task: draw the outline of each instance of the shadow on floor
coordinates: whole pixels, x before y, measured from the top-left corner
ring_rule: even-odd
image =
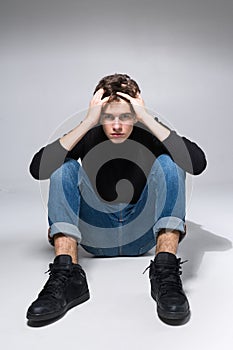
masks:
[[[187,232],[186,236],[180,244],[178,250],[177,256],[182,258],[182,260],[188,260],[188,262],[183,270],[182,279],[186,280],[195,276],[199,269],[205,252],[215,251],[224,251],[232,249],[232,242],[228,239],[219,235],[217,235],[205,229],[203,229],[201,225],[191,221],[186,221],[187,227]],[[53,247],[48,244],[37,244],[32,247],[31,254],[36,255],[44,256],[45,261],[50,262],[52,256],[52,261],[54,257],[53,251]],[[81,261],[81,265],[83,259],[91,259],[96,258],[91,254],[87,252],[81,247],[79,247],[79,257]],[[154,256],[155,249],[153,248],[141,257],[145,257],[147,256],[152,260]]]
[[[202,226],[198,224],[191,221],[186,221],[187,227],[187,232],[186,236],[182,242],[180,243],[177,256],[182,257],[182,260],[188,260],[188,262],[183,270],[182,279],[185,280],[192,278],[196,275],[200,267],[205,252],[220,252],[232,249],[232,242],[228,239],[224,237],[217,235],[202,228]]]

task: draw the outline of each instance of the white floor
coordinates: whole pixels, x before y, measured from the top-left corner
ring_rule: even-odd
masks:
[[[43,273],[48,270],[48,263],[53,260],[53,249],[47,242],[47,223],[38,185],[35,182],[33,188],[16,188],[0,191],[1,217],[1,265],[1,349],[58,349],[77,349],[82,350],[97,349],[143,349],[147,348],[168,350],[199,349],[233,349],[232,317],[233,311],[233,279],[232,268],[233,264],[231,219],[232,215],[232,186],[194,186],[192,198],[187,212],[188,235],[179,247],[178,257],[190,260],[183,265],[183,284],[190,302],[192,313],[190,321],[186,325],[174,327],[164,324],[158,319],[154,302],[150,296],[148,272],[141,274],[154,256],[153,250],[143,257],[125,258],[95,258],[83,251],[80,252],[80,262],[87,274],[91,296],[89,301],[71,310],[57,322],[42,328],[28,327],[25,316],[28,306],[35,297],[49,276]]]

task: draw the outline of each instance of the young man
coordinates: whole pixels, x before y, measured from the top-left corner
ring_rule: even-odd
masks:
[[[85,301],[90,297],[85,273],[78,263],[78,245],[96,256],[134,256],[141,255],[156,246],[155,257],[148,268],[151,285],[151,295],[157,303],[157,311],[160,318],[167,322],[183,322],[190,317],[189,303],[183,289],[180,277],[181,271],[181,261],[176,256],[178,244],[184,237],[186,232],[185,219],[185,172],[195,175],[201,174],[206,167],[206,159],[202,150],[193,142],[181,136],[160,122],[147,111],[137,83],[126,74],[115,74],[102,78],[96,87],[85,118],[79,125],[63,136],[39,150],[34,156],[30,165],[30,171],[33,177],[38,180],[50,179],[48,206],[49,240],[55,248],[55,260],[50,266],[50,277],[36,300],[32,303],[27,312],[27,319],[34,322],[47,322],[66,313],[68,309]]]

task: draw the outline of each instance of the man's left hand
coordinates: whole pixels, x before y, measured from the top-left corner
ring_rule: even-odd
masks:
[[[141,96],[140,93],[137,93],[136,97],[134,98],[129,95],[125,93],[120,92],[116,92],[116,94],[121,96],[127,99],[132,105],[136,114],[137,121],[143,122],[143,117],[146,115],[148,115],[148,113],[146,110],[144,101]]]

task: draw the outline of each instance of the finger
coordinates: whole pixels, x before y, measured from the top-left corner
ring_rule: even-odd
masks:
[[[101,100],[101,96],[102,97],[104,93],[104,89],[102,88],[98,90],[97,90],[95,94],[93,95],[92,100],[93,103],[97,103]]]
[[[105,96],[105,98],[101,100],[101,102],[105,102],[108,101],[109,97],[108,95],[106,98]]]
[[[105,89],[101,88],[100,89],[96,91],[96,92],[93,96],[94,98],[98,98],[104,94],[104,90]]]
[[[102,97],[94,98],[92,101],[92,105],[95,106],[101,105],[107,102],[109,98],[109,96],[108,96],[103,99],[100,98]]]
[[[102,105],[108,102],[109,96],[108,96],[103,99],[99,101],[101,105]]]
[[[103,90],[105,89],[101,88],[97,90],[96,93],[97,94],[103,93],[105,91]]]
[[[116,93],[122,95],[122,96],[126,96],[131,97],[127,94],[122,92],[117,91]]]
[[[132,105],[139,105],[137,104],[141,105],[139,104],[144,101],[142,99],[141,96],[137,96],[134,98],[127,94],[120,92],[116,92],[116,94],[122,95],[121,96],[126,98]]]
[[[125,93],[119,92],[117,90],[116,94],[121,95],[123,97],[124,97],[130,101],[132,101],[133,100],[131,96]]]

